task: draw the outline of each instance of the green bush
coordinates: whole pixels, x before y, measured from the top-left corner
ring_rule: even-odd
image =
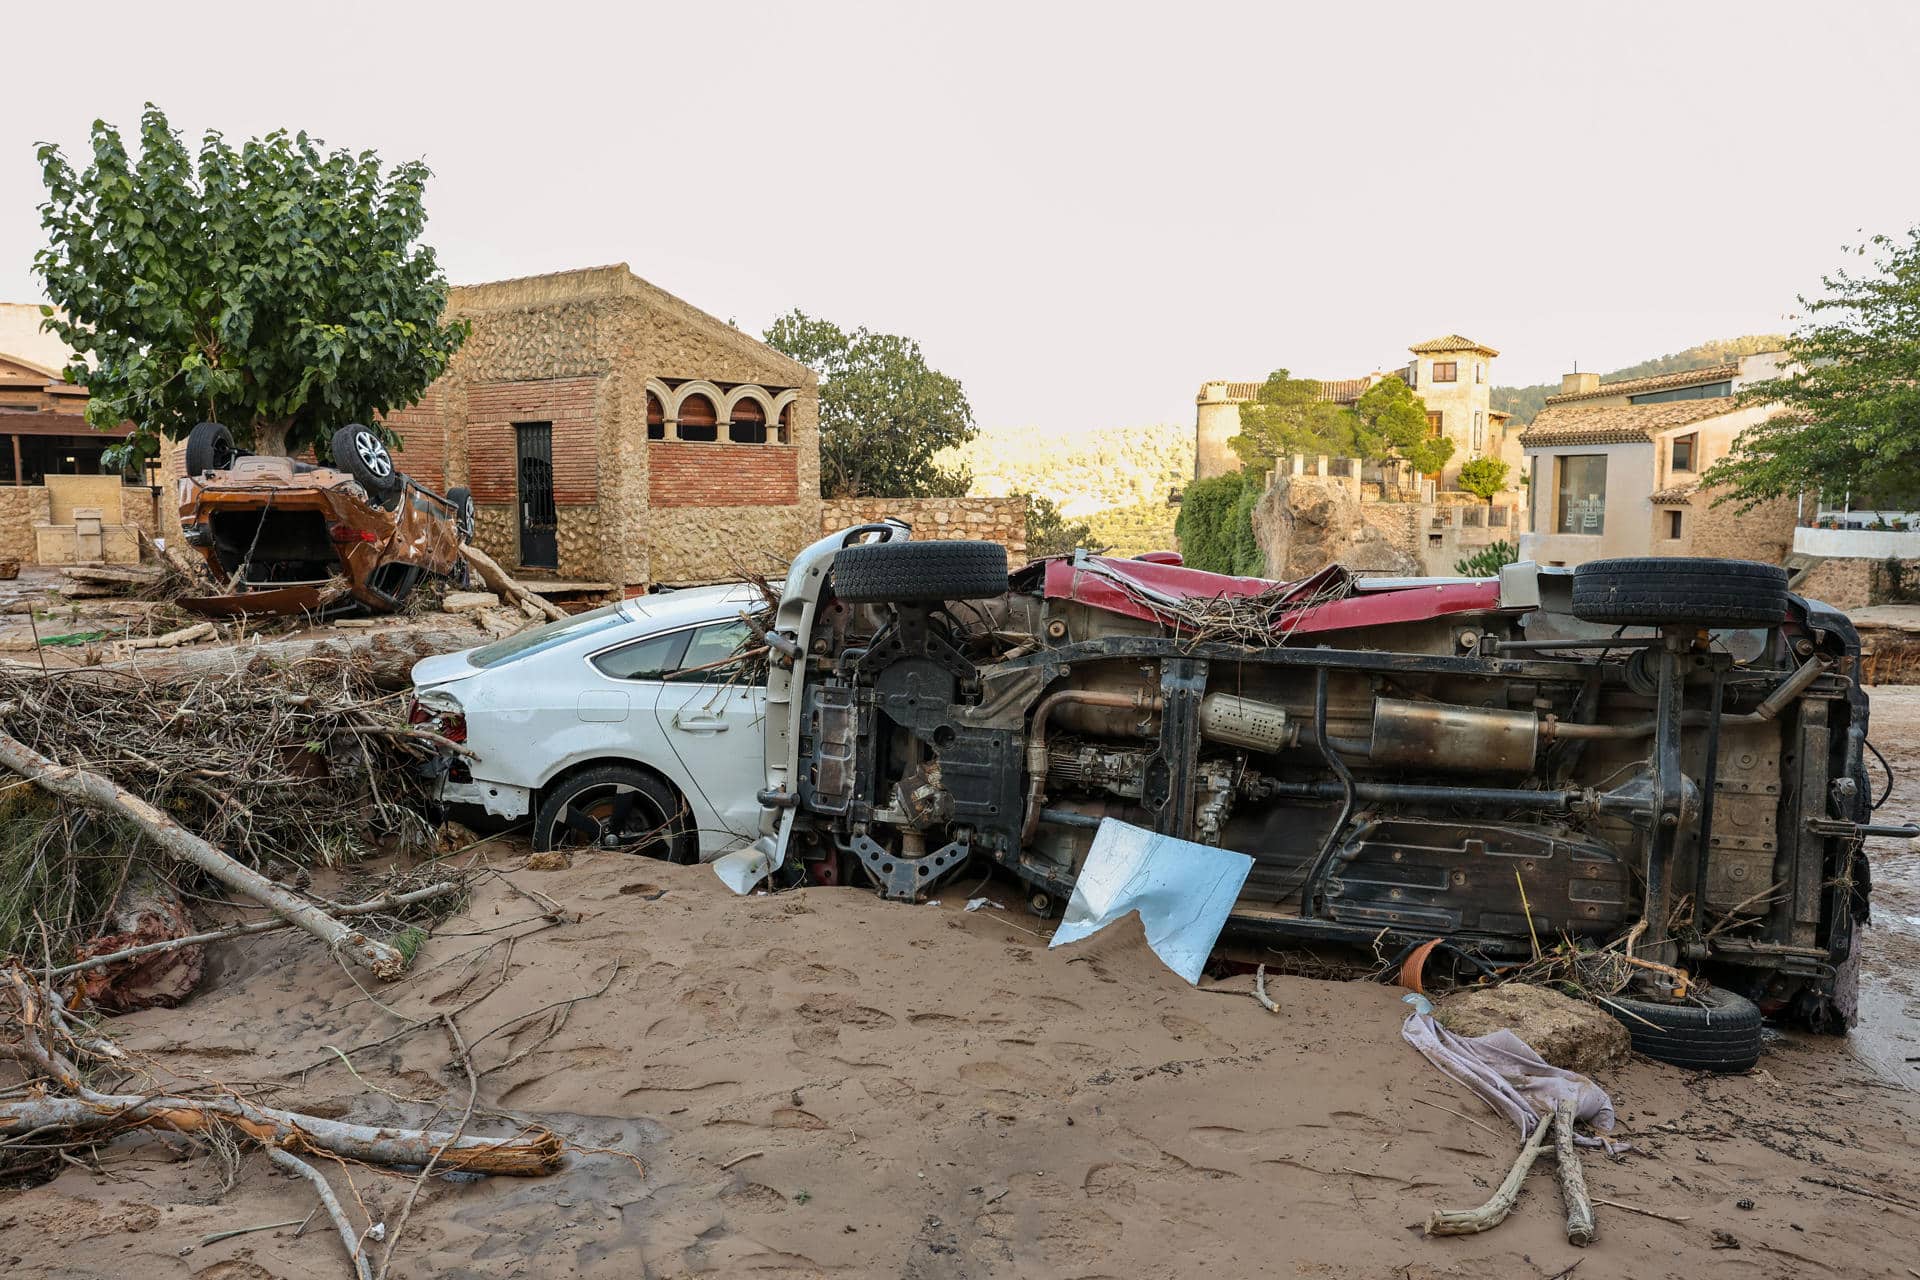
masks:
[[[1471,555],[1455,562],[1455,572],[1461,576],[1476,577],[1496,577],[1501,568],[1516,561],[1518,557],[1517,547],[1503,540],[1490,545]]]
[[[1259,479],[1239,470],[1192,483],[1186,489],[1174,529],[1186,566],[1218,573],[1232,573],[1245,548],[1235,521],[1245,520],[1244,544],[1252,544],[1251,505],[1242,501],[1249,491],[1256,503],[1260,489]]]

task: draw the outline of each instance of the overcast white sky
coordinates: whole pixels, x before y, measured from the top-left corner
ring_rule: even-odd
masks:
[[[1904,3],[1312,4],[589,4],[195,3],[90,4],[46,29],[53,44],[10,60],[0,88],[0,300],[34,300],[40,181],[32,144],[52,139],[79,159],[96,116],[135,130],[143,101],[156,101],[191,139],[213,126],[235,141],[282,125],[432,166],[429,237],[455,283],[615,262],[754,333],[788,307],[918,338],[935,365],[962,379],[983,425],[1059,429],[1186,420],[1204,378],[1258,378],[1276,366],[1327,378],[1401,361],[1408,343],[1453,330],[1500,348],[1497,382],[1548,381],[1573,365],[1600,371],[1715,337],[1778,328],[1861,230],[1897,232],[1920,221],[1918,6]]]

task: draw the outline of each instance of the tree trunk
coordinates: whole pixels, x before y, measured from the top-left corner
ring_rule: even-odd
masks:
[[[483,551],[469,543],[461,547],[462,556],[477,572],[483,582],[504,598],[537,610],[550,620],[561,621],[570,616],[553,604],[529,591],[509,575],[499,564]]]
[[[290,420],[269,421],[256,419],[251,425],[253,442],[252,452],[264,455],[291,456],[288,441],[291,425]]]
[[[252,670],[268,676],[273,670],[302,659],[329,658],[350,662],[364,669],[380,689],[392,691],[409,688],[411,667],[419,660],[489,642],[495,637],[473,626],[424,625],[363,632],[333,632],[258,643],[193,649],[145,650],[122,661],[104,664],[102,668],[160,680]]]

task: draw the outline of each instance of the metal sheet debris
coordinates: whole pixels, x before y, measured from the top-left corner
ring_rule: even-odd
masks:
[[[1108,817],[1101,822],[1050,947],[1058,947],[1084,938],[1131,912],[1139,912],[1149,945],[1170,968],[1191,984],[1195,983],[1254,863],[1250,856],[1155,833]]]

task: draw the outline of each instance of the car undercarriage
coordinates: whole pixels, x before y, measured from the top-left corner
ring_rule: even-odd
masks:
[[[1460,960],[1482,966],[1556,945],[1620,944],[1654,998],[1684,997],[1693,973],[1816,1030],[1849,1025],[1855,928],[1868,911],[1863,837],[1875,833],[1862,754],[1868,724],[1854,632],[1840,614],[1788,595],[1779,570],[1737,561],[1612,561],[1561,573],[1511,565],[1500,580],[1362,582],[1335,568],[1293,585],[1217,576],[1175,566],[1084,555],[1036,562],[1008,580],[996,546],[904,541],[886,534],[838,550],[831,573],[797,564],[769,641],[786,657],[769,676],[769,783],[761,846],[792,875],[832,884],[860,876],[886,896],[910,901],[983,856],[1019,878],[1037,915],[1058,913],[1103,818],[1250,855],[1255,862],[1227,925],[1231,936],[1404,949],[1437,937]]]

